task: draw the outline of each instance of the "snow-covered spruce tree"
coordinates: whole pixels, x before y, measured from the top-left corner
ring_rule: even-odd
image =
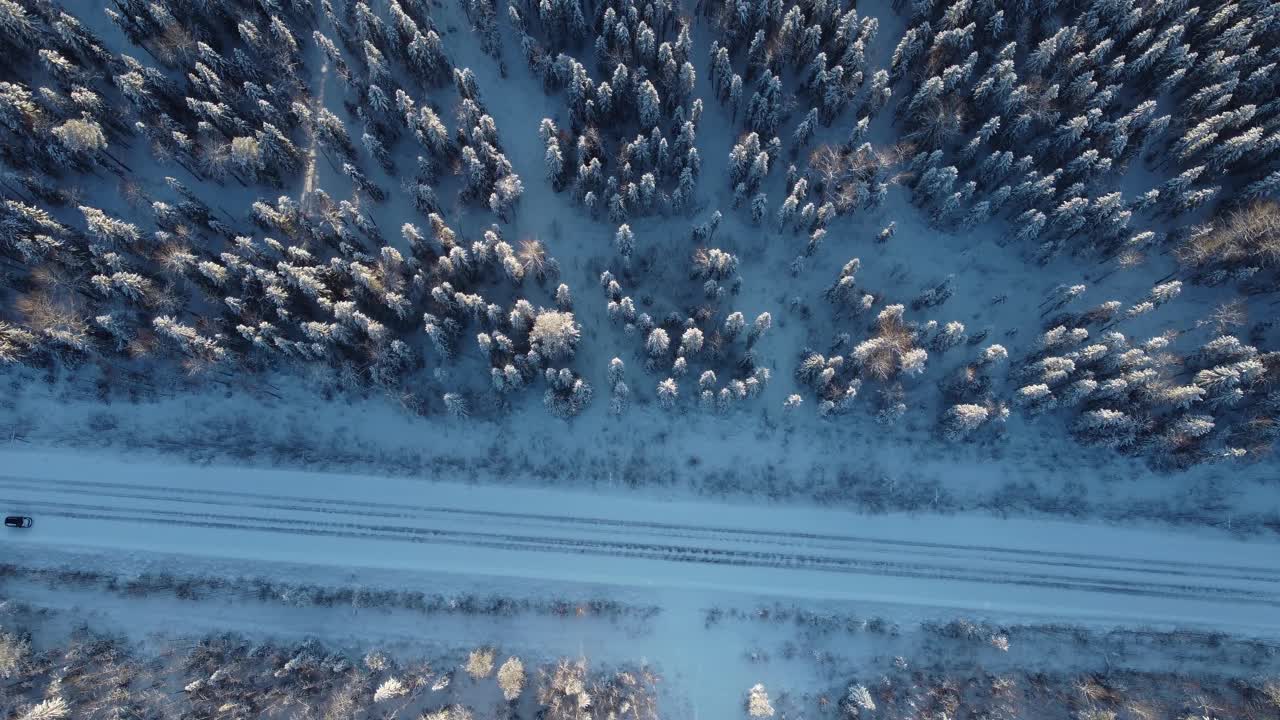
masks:
[[[751,219],[754,224],[759,225],[768,212],[768,201],[765,193],[757,193],[751,200],[750,211]]]
[[[691,276],[699,279],[724,280],[734,275],[738,266],[738,258],[732,254],[717,248],[704,249],[700,248],[694,252]]]
[[[630,390],[625,381],[625,367],[623,361],[615,357],[610,362],[608,370],[608,384],[610,388],[610,413],[616,416],[620,415],[625,411],[630,399]]]
[[[763,312],[757,316],[749,332],[747,342],[748,348],[753,347],[759,340],[772,326],[772,318],[769,312]]]
[[[660,405],[666,409],[671,409],[674,407],[679,394],[678,383],[672,378],[667,378],[657,384],[657,395]]]
[[[623,268],[629,268],[635,248],[635,239],[630,226],[624,223],[620,225],[614,236],[614,246],[622,260]]]
[[[681,342],[677,352],[679,356],[687,359],[701,352],[704,344],[704,337],[702,331],[696,327],[686,328],[681,337]]]
[[[912,309],[917,310],[939,306],[948,300],[954,293],[955,280],[953,274],[947,276],[943,281],[926,289],[912,301]]]
[[[670,342],[669,337],[665,329],[661,328],[653,328],[648,335],[645,344],[646,350],[651,358],[655,359],[665,356],[669,350]]]
[[[1126,447],[1133,443],[1139,428],[1138,423],[1122,411],[1103,408],[1083,413],[1073,427],[1073,431],[1083,442],[1117,448]]]
[[[548,367],[545,371],[548,388],[544,395],[544,403],[550,412],[557,417],[566,418],[577,415],[583,411],[591,401],[593,392],[590,384],[567,368],[557,370]]]
[[[0,364],[9,364],[18,362],[37,346],[37,340],[35,335],[23,328],[0,321]]]
[[[228,359],[227,349],[218,343],[218,338],[212,338],[201,335],[196,329],[181,323],[170,316],[158,316],[152,321],[153,328],[158,335],[165,338],[188,358],[188,367],[202,369]]]
[[[824,295],[835,307],[837,316],[841,315],[846,312],[857,314],[869,310],[874,302],[874,296],[863,291],[856,285],[856,275],[861,267],[861,261],[857,258],[853,258],[844,265],[836,282],[824,291]]]
[[[557,309],[563,312],[571,312],[573,309],[573,304],[572,295],[568,285],[562,283],[557,286],[555,294]]]

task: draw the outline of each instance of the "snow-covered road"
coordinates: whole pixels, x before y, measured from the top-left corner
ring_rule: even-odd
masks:
[[[0,554],[9,559],[39,552],[39,546],[156,552],[244,561],[247,575],[254,560],[313,564],[348,569],[391,569],[627,586],[633,595],[647,587],[687,589],[964,609],[994,615],[1038,616],[1086,621],[1188,624],[1276,636],[1280,626],[1280,560],[1272,543],[1235,541],[1173,532],[980,517],[869,517],[827,510],[643,500],[631,496],[438,483],[412,479],[126,462],[106,455],[0,450],[0,512],[34,516],[34,529],[0,534]]]

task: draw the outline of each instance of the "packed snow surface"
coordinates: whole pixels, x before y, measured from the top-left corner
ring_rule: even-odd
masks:
[[[213,558],[300,563],[320,566],[479,575],[494,579],[537,579],[643,588],[657,587],[833,600],[901,604],[1091,621],[1203,626],[1269,635],[1280,629],[1280,562],[1270,545],[1156,530],[970,516],[919,518],[897,515],[869,517],[834,511],[640,500],[547,489],[474,486],[380,477],[126,462],[110,456],[6,450],[0,453],[0,502],[7,512],[32,515],[37,521],[32,531],[7,534],[2,542],[16,555],[38,554],[43,546],[165,552]]]

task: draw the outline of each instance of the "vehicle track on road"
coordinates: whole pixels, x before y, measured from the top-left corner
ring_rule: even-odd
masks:
[[[127,523],[458,546],[505,550],[600,556],[685,563],[813,571],[857,575],[958,581],[995,585],[1011,585],[1112,594],[1250,604],[1280,607],[1280,579],[1268,576],[1235,578],[1275,586],[1264,590],[1185,581],[1187,572],[1147,568],[1143,572],[1165,578],[1160,581],[1105,576],[1111,572],[1129,572],[1125,566],[1070,564],[1071,570],[1092,569],[1103,575],[1092,577],[1045,571],[1046,561],[1033,551],[1024,564],[1008,556],[1019,551],[1005,547],[997,568],[970,570],[943,562],[905,561],[841,555],[734,548],[728,536],[702,537],[703,544],[598,539],[369,522],[338,522],[313,518],[231,514],[42,499],[0,497],[0,503],[24,504],[46,516]],[[313,504],[340,501],[296,499],[298,512],[317,512]],[[165,498],[161,501],[207,505],[213,501]],[[381,515],[330,510],[324,512],[375,518]],[[973,558],[944,555],[934,560],[965,561]],[[399,519],[414,517],[411,513],[384,512]],[[610,525],[613,521],[591,517],[585,521]],[[464,511],[470,519],[482,511]],[[697,526],[677,525],[682,528],[700,530]],[[845,549],[849,554],[858,552],[857,547]],[[494,513],[501,517],[520,514]],[[531,516],[543,521],[549,516]]]
[[[588,528],[595,532],[638,531],[662,537],[819,550],[859,550],[874,548],[899,554],[1075,568],[1274,583],[1280,583],[1280,568],[1164,560],[981,545],[926,542],[819,533],[793,532],[535,513],[524,513],[334,498],[315,498],[226,490],[173,488],[142,484],[42,479],[0,475],[0,487],[115,498],[338,515],[404,519],[429,519],[433,516],[454,516],[515,521],[543,528]]]

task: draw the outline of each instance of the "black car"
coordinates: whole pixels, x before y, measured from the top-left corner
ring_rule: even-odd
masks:
[[[30,528],[33,523],[32,517],[20,516],[7,516],[4,521],[5,527],[16,528]]]

